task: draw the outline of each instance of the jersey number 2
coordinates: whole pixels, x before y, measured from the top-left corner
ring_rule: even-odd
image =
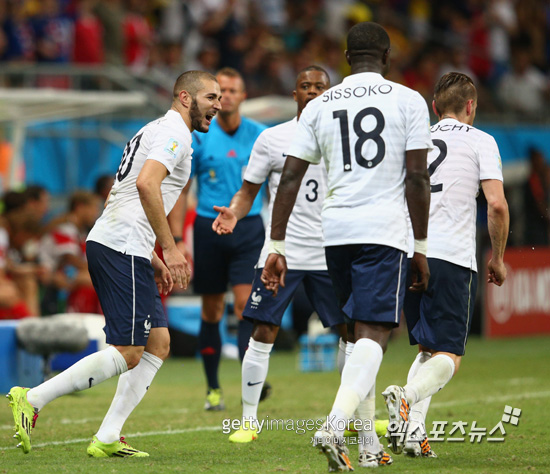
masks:
[[[353,128],[358,138],[355,145],[355,160],[361,166],[368,169],[373,168],[379,164],[384,159],[385,155],[386,146],[381,134],[385,126],[385,120],[381,111],[374,107],[369,107],[360,111],[355,117],[353,121]],[[351,155],[349,137],[349,129],[348,114],[347,110],[338,110],[333,112],[333,118],[340,120],[340,129],[341,133],[344,168],[345,172],[351,171]],[[371,159],[365,159],[362,155],[362,147],[367,140],[373,140],[377,146],[377,154]],[[373,130],[369,131],[362,130],[362,119],[369,115],[373,116],[376,120],[376,124]]]
[[[117,172],[116,177],[120,183],[129,173],[132,167],[134,158],[137,151],[139,147],[141,138],[143,134],[139,134],[132,139],[127,144],[123,153],[122,160]],[[129,159],[126,169],[123,169],[128,159]]]
[[[429,176],[431,177],[435,171],[441,164],[445,159],[447,155],[447,144],[443,140],[439,139],[432,139],[433,144],[439,148],[440,152],[439,156],[430,164],[428,168]],[[430,189],[431,193],[440,192],[443,190],[443,184],[433,184],[435,185],[430,185]]]

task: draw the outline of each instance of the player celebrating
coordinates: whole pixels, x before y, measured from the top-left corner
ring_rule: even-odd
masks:
[[[230,441],[240,443],[249,442],[257,438],[257,410],[262,388],[267,374],[270,354],[281,323],[284,311],[290,302],[300,282],[304,282],[307,296],[326,327],[337,326],[344,343],[340,345],[339,361],[345,358],[346,329],[343,315],[337,305],[336,298],[326,267],[324,252],[322,245],[321,210],[326,191],[326,169],[324,165],[309,167],[297,197],[297,201],[289,221],[287,236],[289,272],[287,276],[286,286],[275,299],[259,279],[268,253],[270,225],[266,232],[266,241],[259,259],[250,297],[243,313],[244,317],[254,321],[254,327],[242,365],[242,384],[243,426],[229,437]],[[231,233],[238,221],[247,215],[263,183],[269,178],[270,211],[273,205],[286,157],[286,149],[295,133],[300,116],[306,104],[328,88],[330,80],[325,70],[317,66],[309,66],[298,74],[293,95],[297,105],[297,118],[264,131],[256,140],[241,188],[232,199],[229,207],[215,207],[220,213],[211,227],[220,235]]]
[[[473,127],[477,104],[477,93],[473,81],[466,75],[456,72],[451,72],[441,77],[435,87],[433,108],[440,120],[431,130],[434,147],[428,157],[431,187],[430,222],[428,237],[428,259],[431,275],[428,290],[422,294],[407,292],[405,299],[405,312],[411,345],[419,344],[419,353],[410,369],[405,387],[389,386],[384,393],[390,415],[390,428],[395,428],[391,437],[392,449],[396,454],[403,450],[413,456],[435,457],[428,442],[425,426],[425,418],[432,395],[444,387],[458,370],[470,328],[477,285],[476,242],[476,199],[480,182],[488,204],[488,225],[492,248],[492,257],[488,264],[488,282],[501,286],[507,276],[503,259],[509,225],[508,207],[504,194],[499,149],[493,137]],[[398,431],[399,422],[407,420],[407,405],[411,407],[410,420],[405,438]]]
[[[172,106],[165,116],[146,125],[127,144],[110,194],[103,213],[88,236],[86,248],[90,274],[106,318],[105,331],[109,348],[86,357],[55,377],[32,389],[13,387],[8,394],[21,447],[26,454],[31,451],[31,432],[40,410],[51,401],[63,395],[90,388],[116,375],[121,375],[113,402],[99,430],[86,450],[93,457],[145,457],[149,454],[132,448],[119,436],[124,422],[144,396],[160,366],[169,353],[169,336],[166,316],[160,302],[159,292],[169,292],[174,284],[186,288],[190,275],[187,262],[176,246],[166,218],[188,180],[191,167],[191,130],[207,132],[213,118],[220,109],[220,87],[213,75],[200,71],[190,71],[180,75],[175,84]],[[163,250],[165,265],[153,251],[155,238]]]
[[[250,213],[231,237],[221,237],[211,232],[212,224],[218,214],[212,207],[216,204],[228,204],[241,185],[243,172],[247,165],[254,142],[266,126],[241,116],[240,105],[246,97],[245,84],[239,72],[231,68],[222,68],[217,74],[222,94],[222,111],[213,123],[211,132],[205,138],[193,134],[194,147],[192,175],[197,177],[197,216],[194,223],[194,291],[201,295],[201,326],[199,334],[199,350],[201,354],[208,385],[204,409],[216,411],[225,409],[218,377],[218,371],[222,347],[219,327],[224,311],[224,299],[228,283],[232,285],[234,300],[234,311],[239,320],[238,337],[239,353],[242,360],[252,329],[252,324],[242,319],[242,313],[251,290],[251,283],[254,277],[254,267],[262,248],[265,232],[261,216],[262,200],[259,196],[253,203]],[[179,237],[182,231],[185,208],[186,189],[170,217],[172,230],[175,236]]]
[[[355,345],[342,373],[341,384],[327,423],[314,435],[314,445],[327,455],[330,469],[345,471],[352,469],[341,437],[348,421],[358,407],[361,421],[373,419],[374,404],[368,403],[367,395],[373,386],[391,330],[398,325],[404,294],[407,243],[406,200],[413,225],[416,247],[412,265],[415,291],[426,289],[429,273],[425,253],[429,204],[429,180],[426,165],[427,150],[431,148],[428,109],[420,94],[383,78],[389,67],[390,42],[386,31],[377,23],[365,22],[353,26],[348,33],[346,57],[351,66],[352,74],[308,104],[300,119],[294,140],[290,148],[273,209],[270,252],[262,274],[262,282],[273,292],[284,286],[287,270],[284,241],[286,225],[302,179],[310,162],[318,164],[322,155],[327,165],[329,190],[323,206],[322,220],[327,267],[340,303],[346,313],[355,323]],[[360,465],[367,467],[389,464],[390,460],[375,437],[360,457]]]

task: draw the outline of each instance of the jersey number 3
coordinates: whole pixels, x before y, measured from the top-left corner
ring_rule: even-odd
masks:
[[[353,121],[353,128],[357,138],[355,145],[355,160],[361,166],[368,169],[373,168],[379,164],[384,159],[385,155],[386,146],[381,134],[385,126],[385,120],[381,111],[374,107],[369,107],[360,111],[355,117]],[[344,168],[345,172],[351,171],[351,154],[350,147],[348,114],[347,110],[338,110],[333,112],[333,118],[340,120],[340,129],[341,133]],[[362,155],[362,147],[367,140],[372,140],[377,146],[377,151],[375,156],[371,159],[365,159]],[[376,119],[376,124],[373,130],[369,131],[365,131],[362,127],[362,119],[369,115]]]
[[[129,173],[132,167],[134,158],[137,151],[139,147],[141,138],[143,134],[139,134],[132,139],[127,144],[123,153],[122,159],[116,175],[118,181],[121,182]],[[127,167],[124,169],[125,165]]]
[[[435,146],[439,148],[440,152],[439,156],[429,165],[428,170],[429,176],[431,177],[435,171],[441,164],[445,159],[447,155],[447,144],[443,140],[439,139],[433,139],[432,141]],[[430,189],[431,193],[440,192],[443,190],[443,184],[431,184]]]

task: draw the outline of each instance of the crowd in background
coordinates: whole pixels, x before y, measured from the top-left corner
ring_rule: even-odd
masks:
[[[94,0],[5,0],[0,3],[0,60],[14,62],[65,63],[126,66],[137,74],[146,74],[169,83],[183,70],[200,69],[213,72],[224,66],[234,67],[244,75],[250,97],[272,94],[288,95],[293,89],[296,72],[311,64],[319,64],[329,71],[333,84],[349,72],[343,56],[345,32],[355,23],[372,20],[381,23],[391,36],[393,69],[389,78],[417,90],[430,102],[435,82],[442,73],[452,70],[463,72],[474,78],[480,91],[481,110],[488,112],[507,112],[525,119],[545,119],[549,99],[550,3],[546,0],[465,0],[461,2],[445,0]]]
[[[103,177],[98,180],[96,192],[76,191],[68,199],[66,212],[52,218],[49,193],[44,187],[32,185],[20,191],[6,191],[2,197],[2,214],[0,218],[0,319],[17,319],[29,316],[54,314],[62,312],[101,313],[101,309],[88,272],[85,250],[85,243],[87,235],[101,211],[102,205],[113,181],[113,177]]]
[[[289,95],[294,88],[296,72],[311,64],[321,65],[329,72],[333,85],[349,72],[343,56],[345,32],[355,23],[371,20],[380,22],[390,34],[392,45],[392,68],[389,78],[417,90],[430,102],[435,82],[441,74],[453,70],[469,74],[478,85],[480,110],[509,113],[520,121],[548,118],[550,38],[550,2],[541,0],[469,0],[462,2],[418,0],[357,1],[346,0],[0,0],[0,60],[12,63],[48,63],[125,66],[138,75],[152,75],[171,83],[183,70],[198,69],[214,72],[224,66],[234,67],[243,74],[249,98],[270,94]],[[85,238],[98,215],[112,182],[112,176],[99,179],[96,193],[78,191],[69,197],[66,214],[51,219],[48,191],[41,186],[29,186],[23,191],[8,191],[2,196],[0,224],[0,318],[51,314],[63,311],[101,312],[87,270],[84,248]],[[531,149],[530,154],[530,172],[523,189],[523,237],[510,239],[513,245],[550,245],[550,170],[541,150]]]

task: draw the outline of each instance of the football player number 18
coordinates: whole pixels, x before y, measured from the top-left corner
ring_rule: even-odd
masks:
[[[385,126],[385,120],[381,111],[374,107],[369,107],[359,111],[353,120],[353,129],[357,137],[354,150],[356,163],[365,168],[370,169],[376,167],[385,157],[386,146],[381,134]],[[348,110],[338,110],[333,112],[333,118],[339,120],[341,133],[344,168],[345,172],[351,171],[352,167],[351,163],[350,136],[348,114]],[[362,150],[363,146],[368,140],[372,140],[377,146],[375,157],[368,159],[362,156]],[[368,116],[372,116],[376,121],[374,129],[366,132],[362,127],[362,120]]]

